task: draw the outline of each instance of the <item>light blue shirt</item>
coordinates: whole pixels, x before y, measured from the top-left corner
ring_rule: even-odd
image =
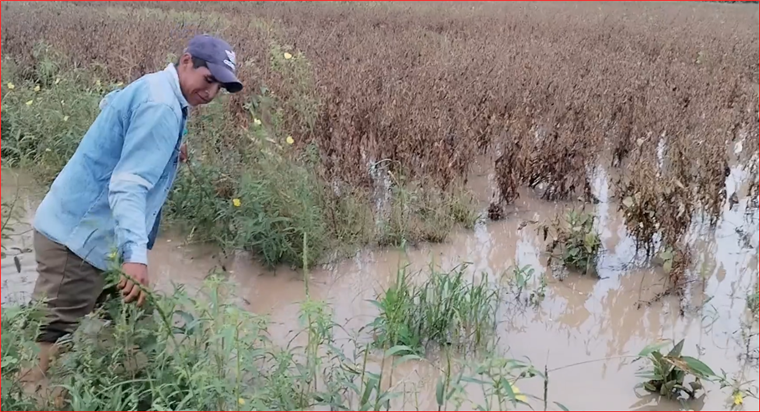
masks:
[[[35,213],[34,228],[53,241],[64,245],[81,258],[101,270],[108,270],[109,255],[116,249],[124,261],[147,264],[147,247],[155,241],[157,217],[173,184],[178,167],[180,147],[187,117],[188,104],[181,91],[175,65],[169,65],[165,70],[146,75],[122,89],[111,92],[100,102],[101,111],[83,138],[75,153],[57,177]]]

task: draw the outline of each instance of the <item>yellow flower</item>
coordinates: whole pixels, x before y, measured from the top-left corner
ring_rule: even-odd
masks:
[[[734,405],[738,406],[739,405],[743,405],[743,398],[742,393],[737,391],[733,395],[733,401]]]
[[[108,257],[110,258],[108,259],[115,260],[117,255],[115,251],[113,252],[111,252]]]
[[[31,106],[33,104],[34,100],[32,100],[34,99],[30,100],[25,103],[27,106]]]
[[[38,85],[36,85],[34,89],[35,92],[39,92],[40,90],[40,86]]]
[[[291,145],[294,144],[294,138],[293,140],[292,136],[287,136],[286,140],[287,144]]]
[[[259,118],[254,118],[253,121],[254,125],[259,126],[262,124],[261,120],[257,119]]]
[[[12,90],[15,89],[15,85],[13,83],[9,82],[7,84],[7,88]]]
[[[239,207],[241,206],[241,202],[239,198],[234,198],[236,199],[232,199],[232,203],[234,207]]]
[[[515,398],[517,401],[527,403],[527,397],[521,393],[519,389],[515,384],[511,383],[510,384],[511,388],[515,395]]]
[[[67,121],[69,118],[69,116],[67,115],[63,117],[63,121],[66,122],[67,122]]]
[[[292,54],[291,54],[287,52],[286,51],[283,55],[286,60],[288,60],[292,58],[293,57]]]
[[[239,398],[238,401],[238,402],[240,405],[244,405],[245,404],[245,400],[243,398]]]

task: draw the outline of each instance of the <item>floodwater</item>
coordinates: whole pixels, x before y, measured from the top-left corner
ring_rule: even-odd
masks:
[[[745,296],[758,277],[757,211],[752,212],[753,222],[745,216],[746,198],[734,210],[725,209],[725,218],[713,231],[695,223],[692,238],[694,260],[688,290],[684,297],[657,297],[664,290],[666,277],[660,269],[645,265],[635,257],[632,239],[628,237],[615,205],[608,202],[608,181],[602,173],[596,180],[596,196],[602,201],[595,206],[605,252],[598,268],[600,278],[570,274],[559,279],[547,274],[546,297],[538,307],[507,305],[500,311],[499,346],[506,356],[531,360],[538,370],[549,369],[548,409],[557,410],[556,401],[573,410],[726,410],[731,390],[708,385],[706,395],[685,405],[656,398],[637,388],[639,363],[631,364],[631,358],[647,345],[663,339],[686,340],[684,353],[701,359],[716,371],[725,370],[729,377],[737,377],[757,388],[757,337],[743,338],[742,330],[748,323],[757,332],[757,324],[745,308]],[[366,300],[373,299],[394,280],[398,267],[407,263],[421,271],[433,262],[444,270],[468,261],[472,270],[499,276],[516,263],[533,266],[539,273],[548,271],[534,222],[553,218],[564,206],[541,202],[525,191],[504,221],[478,225],[474,231],[456,232],[446,244],[424,245],[404,252],[396,250],[367,250],[345,260],[312,270],[309,275],[311,296],[329,301],[335,313],[335,320],[353,334],[373,319],[377,310]],[[285,267],[270,272],[242,253],[224,261],[240,304],[251,311],[270,315],[273,323],[270,330],[276,341],[287,342],[298,328],[298,304],[306,297],[302,273]],[[181,237],[164,234],[148,259],[158,289],[169,290],[172,282],[186,284],[189,290],[199,287],[205,276],[221,263],[206,247],[184,244]],[[28,299],[36,274],[30,232],[8,241],[20,250],[10,250],[2,263],[2,305]],[[440,365],[435,362],[409,362],[394,370],[394,382],[405,382],[419,390],[418,397],[406,396],[401,409],[436,409],[435,390]],[[536,379],[519,383],[522,392],[541,397],[544,383]],[[487,205],[488,174],[481,171],[473,183]],[[743,172],[736,168],[726,180],[729,195],[743,183]],[[26,220],[31,219],[38,193],[22,196]],[[10,173],[3,173],[3,200],[14,194]],[[758,401],[745,398],[745,409],[757,411]],[[13,256],[18,256],[23,271],[17,274]],[[481,389],[472,386],[472,398],[477,400]],[[540,401],[530,400],[535,409],[544,408]],[[473,407],[465,402],[464,409]]]

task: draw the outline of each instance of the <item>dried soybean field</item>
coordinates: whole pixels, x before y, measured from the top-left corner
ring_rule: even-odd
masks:
[[[42,407],[99,410],[489,409],[574,409],[691,410],[757,408],[758,340],[758,107],[759,52],[757,4],[592,2],[575,3],[231,2],[21,2],[2,4],[3,410],[38,410],[13,382],[19,367],[33,356],[29,326],[39,319],[34,307],[25,306],[36,275],[28,228],[41,195],[72,154],[98,111],[98,102],[108,92],[175,61],[188,39],[203,32],[222,36],[235,47],[244,91],[192,110],[188,130],[191,163],[182,167],[165,208],[161,238],[150,259],[157,286],[150,311],[111,302],[82,325],[51,375],[51,384],[66,385],[66,396],[45,398]]]

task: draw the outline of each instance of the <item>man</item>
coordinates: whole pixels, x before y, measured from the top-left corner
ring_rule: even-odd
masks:
[[[159,213],[173,184],[179,161],[186,157],[183,140],[188,108],[212,102],[222,87],[234,94],[243,88],[236,75],[235,55],[228,42],[202,34],[192,39],[179,61],[162,71],[146,75],[121,90],[114,91],[102,100],[100,113],[83,138],[77,150],[55,180],[38,208],[34,222],[34,246],[39,274],[33,293],[34,300],[46,300],[46,318],[38,340],[40,347],[39,367],[26,374],[26,381],[40,381],[45,377],[56,340],[76,330],[81,318],[92,311],[105,283],[104,275],[116,250],[124,275],[118,285],[126,302],[143,303],[147,295],[136,283],[149,286],[148,250],[156,238]]]

